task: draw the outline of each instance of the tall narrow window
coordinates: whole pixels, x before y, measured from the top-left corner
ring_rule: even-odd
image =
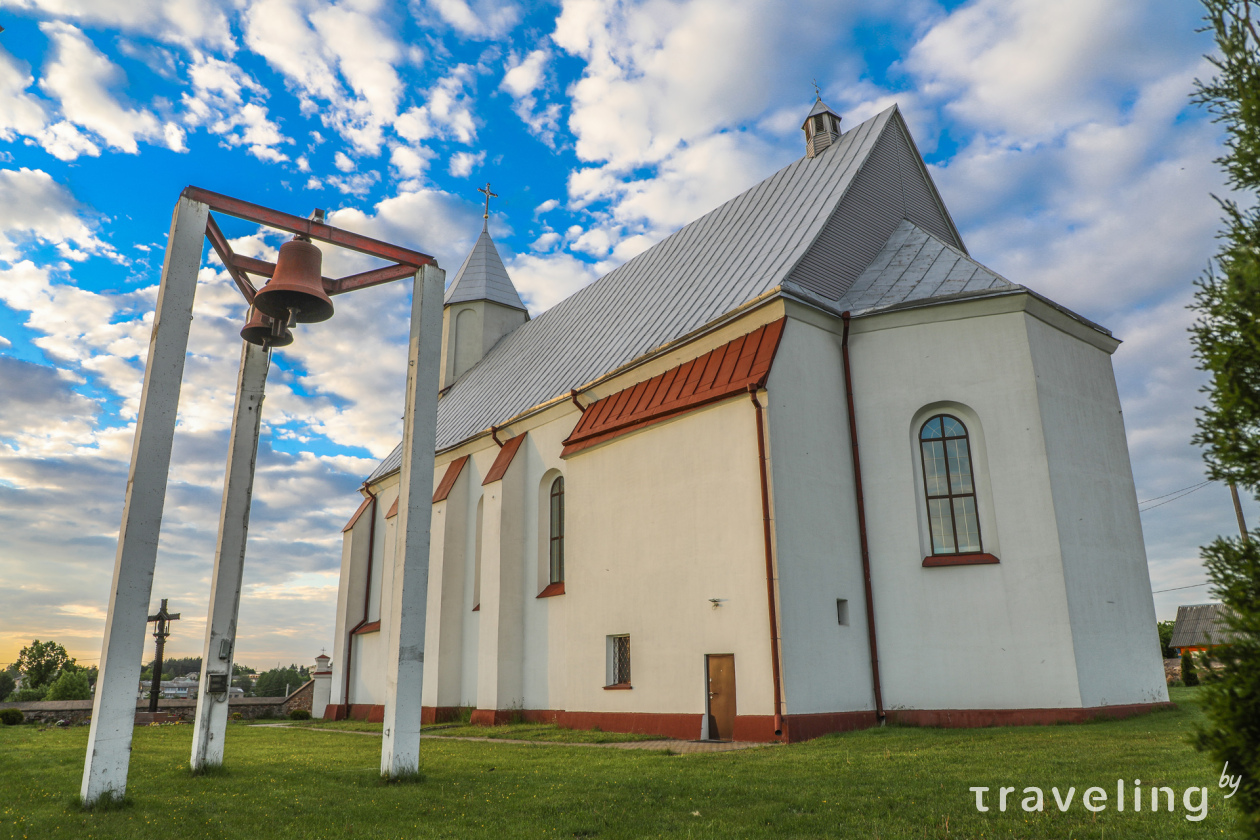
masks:
[[[978,553],[982,552],[968,433],[963,423],[951,415],[937,415],[928,420],[921,429],[920,438],[924,479],[933,555]]]
[[[561,583],[564,579],[564,480],[562,476],[556,478],[551,485],[550,494],[550,583]]]
[[[630,640],[628,635],[608,636],[609,645],[608,649],[609,661],[608,666],[610,686],[630,686],[631,680]]]

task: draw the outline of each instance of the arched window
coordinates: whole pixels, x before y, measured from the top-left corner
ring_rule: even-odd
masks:
[[[564,480],[561,475],[552,482],[550,490],[550,537],[549,541],[550,549],[550,584],[563,582],[564,578]]]
[[[931,417],[922,427],[919,435],[933,555],[981,553],[982,549],[968,434],[965,425],[954,416],[943,414]]]

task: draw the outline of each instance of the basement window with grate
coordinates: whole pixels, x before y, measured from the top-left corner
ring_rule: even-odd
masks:
[[[627,689],[631,687],[631,673],[630,640],[629,635],[609,635],[607,639],[607,652],[608,656],[607,675],[608,684],[604,688],[611,689]]]

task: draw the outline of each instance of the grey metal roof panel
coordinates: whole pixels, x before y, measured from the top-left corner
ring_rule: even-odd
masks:
[[[813,158],[803,157],[691,223],[510,333],[445,393],[438,404],[437,449],[447,449],[527,409],[568,393],[714,320],[780,285],[799,286],[855,310],[928,296],[938,277],[961,262],[978,267],[960,249],[905,219],[904,182],[924,173],[895,106],[845,132],[834,145]],[[903,275],[930,241],[937,256],[912,281]],[[401,457],[398,449],[373,472],[374,479],[396,470]],[[852,267],[842,283],[836,283],[837,259]],[[845,228],[864,242],[861,247],[844,246]],[[926,221],[934,228],[949,230],[938,215]],[[1010,285],[984,268],[988,282]],[[929,272],[932,282],[918,282]],[[922,216],[912,209],[911,220]]]
[[[1169,647],[1178,648],[1203,646],[1228,642],[1233,637],[1227,626],[1228,618],[1225,605],[1220,603],[1179,606]]]
[[[874,308],[961,292],[1019,287],[975,261],[958,249],[919,227],[908,219],[903,219],[887,240],[882,250],[855,281],[837,305],[856,313]]]
[[[495,246],[487,231],[483,229],[473,248],[459,269],[444,295],[444,304],[480,300],[487,300],[521,310],[526,309],[508,275]]]

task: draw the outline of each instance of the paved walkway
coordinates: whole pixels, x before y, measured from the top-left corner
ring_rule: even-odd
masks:
[[[668,739],[603,743],[592,743],[441,735],[433,732],[433,728],[422,729],[422,738],[427,738],[504,744],[608,748],[612,749],[669,750],[677,754],[724,752],[760,747],[778,746],[777,743],[714,741],[691,741]],[[380,737],[381,733],[319,727],[297,726],[281,723],[248,725],[254,727],[339,733],[373,737]]]

